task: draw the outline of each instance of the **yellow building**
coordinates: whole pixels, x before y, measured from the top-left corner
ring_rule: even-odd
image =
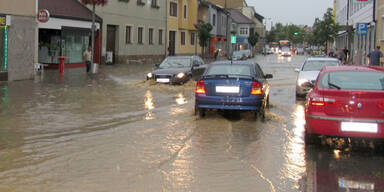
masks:
[[[197,31],[194,25],[197,23],[197,16],[198,4],[197,0],[168,0],[168,32],[167,36],[168,42],[168,55],[184,55],[199,54],[201,49],[199,45],[197,40],[198,36]]]

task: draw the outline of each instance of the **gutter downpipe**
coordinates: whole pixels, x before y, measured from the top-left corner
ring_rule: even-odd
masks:
[[[165,8],[165,32],[164,36],[165,34],[165,38],[164,45],[165,43],[164,58],[168,57],[167,56],[168,47],[167,49],[168,43],[168,33],[169,35],[168,28],[168,0],[165,0],[165,5],[166,3]]]

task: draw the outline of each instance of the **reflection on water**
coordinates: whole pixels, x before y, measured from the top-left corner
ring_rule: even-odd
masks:
[[[153,101],[153,99],[152,94],[150,90],[146,90],[148,91],[146,92],[144,101],[145,109],[149,110],[148,111],[145,116],[145,120],[149,120],[154,119],[152,111],[155,107]]]
[[[286,161],[284,167],[285,167],[283,172],[284,176],[293,180],[298,181],[301,177],[301,176],[305,171],[305,161],[304,154],[305,154],[303,142],[303,133],[305,120],[304,117],[304,107],[301,105],[297,105],[293,114],[294,118],[294,125],[291,131],[290,130],[290,135],[288,139],[288,143],[286,145]]]
[[[179,93],[176,97],[176,99],[175,100],[178,105],[182,105],[187,103],[187,101],[183,94],[184,93]]]
[[[0,89],[0,94],[1,102],[4,103],[8,103],[9,99],[8,92],[8,85],[6,85]]]
[[[306,177],[304,179],[306,182],[305,191],[315,191],[319,192],[338,191],[344,192],[351,191],[365,191],[369,192],[378,191],[384,191],[384,167],[382,166],[384,163],[384,156],[369,152],[369,149],[364,152],[345,152],[338,150],[330,149],[322,147],[315,147],[311,146],[306,149],[307,171]]]

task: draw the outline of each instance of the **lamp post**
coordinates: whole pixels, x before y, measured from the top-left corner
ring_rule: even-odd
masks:
[[[264,23],[264,33],[263,37],[264,41],[264,47],[263,54],[266,54],[266,42],[267,28],[267,21],[272,19],[270,18],[265,18]]]

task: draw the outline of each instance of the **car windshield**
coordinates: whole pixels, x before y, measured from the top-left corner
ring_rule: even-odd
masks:
[[[233,56],[241,56],[245,53],[243,53],[239,51],[234,51],[233,54]]]
[[[191,65],[191,59],[189,58],[166,58],[159,66],[159,68],[163,68],[161,69],[168,68],[183,68],[190,67]]]
[[[282,50],[282,51],[287,52],[291,50],[287,47],[283,47]]]
[[[334,89],[334,88],[338,89],[357,90],[384,90],[384,73],[380,72],[360,71],[339,71],[335,72],[329,72],[323,75],[320,81],[319,87],[324,88]]]
[[[248,76],[251,76],[251,70],[250,66],[246,65],[214,65],[209,68],[206,74],[207,76],[224,75],[228,76],[229,77]]]
[[[302,71],[319,71],[325,66],[336,66],[340,63],[339,62],[335,60],[336,61],[309,61],[305,62],[304,66],[303,67]]]

